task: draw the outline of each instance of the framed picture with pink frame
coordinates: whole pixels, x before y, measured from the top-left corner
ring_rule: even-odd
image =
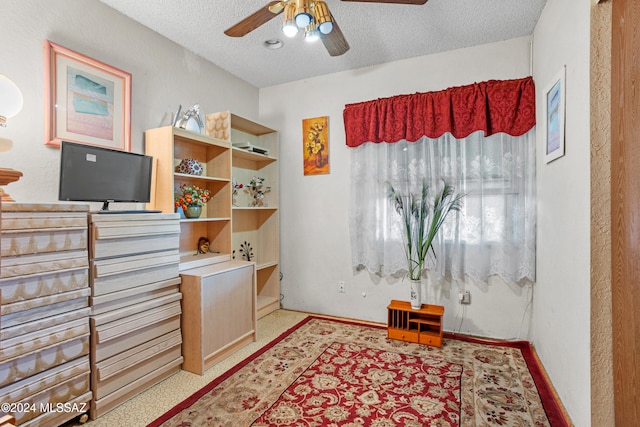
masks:
[[[45,84],[45,145],[59,147],[62,140],[126,151],[131,151],[131,74],[46,40],[44,44]]]

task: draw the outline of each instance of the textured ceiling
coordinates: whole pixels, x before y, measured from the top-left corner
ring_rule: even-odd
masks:
[[[266,0],[249,1],[243,0],[100,0],[102,2],[253,85],[260,88],[321,75],[466,47],[499,41],[532,34],[546,0],[430,0],[422,6],[350,2],[325,0],[351,48],[343,56],[330,57],[321,41],[306,43],[301,32],[291,40],[281,33],[282,14],[242,38],[230,38],[222,32],[266,4]],[[264,41],[275,38],[282,40],[285,44],[280,50],[270,50],[263,47]]]

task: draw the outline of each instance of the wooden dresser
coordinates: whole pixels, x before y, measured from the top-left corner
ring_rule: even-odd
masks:
[[[37,204],[3,203],[1,210],[1,254],[0,289],[1,293],[0,326],[0,402],[14,404],[10,412],[19,426],[53,426],[61,424],[87,411],[91,400],[89,348],[89,297],[87,219],[88,205],[76,204]],[[64,404],[63,410],[56,410],[56,404]]]
[[[178,214],[135,213],[131,214],[93,214],[89,215],[90,253],[91,314],[90,325],[93,398],[91,402],[90,415],[93,420],[179,370],[183,360],[181,353],[181,301],[179,269],[179,253],[180,227]]]

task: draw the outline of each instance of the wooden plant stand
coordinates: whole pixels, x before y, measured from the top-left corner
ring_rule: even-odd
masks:
[[[423,304],[421,308],[416,310],[411,308],[410,302],[392,300],[388,307],[388,338],[438,347],[442,346],[443,333],[442,328],[442,319],[444,312],[444,306]]]

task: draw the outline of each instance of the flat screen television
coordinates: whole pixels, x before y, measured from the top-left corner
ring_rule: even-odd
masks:
[[[109,202],[133,202],[146,203],[150,201],[151,176],[152,168],[152,157],[144,155],[94,146],[62,141],[61,146],[60,176],[59,187],[59,201],[103,202],[102,211],[109,212]]]

